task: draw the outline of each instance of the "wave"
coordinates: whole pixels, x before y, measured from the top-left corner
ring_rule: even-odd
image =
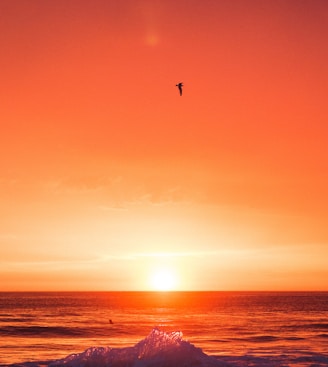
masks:
[[[316,335],[317,338],[328,338],[328,334],[323,333],[321,334]]]
[[[309,328],[318,329],[328,330],[328,323],[312,323],[314,324],[309,324],[308,326]]]
[[[173,366],[206,367],[220,367],[227,366],[226,362],[221,362],[214,358],[205,354],[201,349],[182,339],[182,332],[176,332],[166,333],[156,328],[146,338],[132,347],[120,348],[98,347],[91,347],[84,352],[79,354],[73,354],[61,360],[50,363],[49,367],[86,367],[90,365],[100,367],[104,366],[119,367],[123,366],[130,367],[169,367]]]
[[[177,366],[182,367],[244,367],[248,366],[259,367],[271,367],[302,364],[304,366],[328,367],[328,356],[320,354],[305,355],[301,355],[292,350],[290,354],[257,356],[248,354],[244,355],[228,356],[210,356],[204,353],[201,348],[197,348],[192,344],[182,338],[182,332],[178,331],[167,333],[155,327],[147,337],[136,344],[132,347],[119,348],[101,347],[91,347],[81,353],[76,354],[72,354],[62,359],[51,361],[28,362],[10,365],[10,367],[108,367],[173,367]],[[0,365],[0,367],[9,367],[5,365]]]
[[[117,331],[112,328],[94,327],[75,327],[53,326],[44,326],[38,325],[24,326],[16,325],[18,326],[9,325],[0,327],[0,336],[23,337],[41,337],[64,338],[62,337],[69,338],[82,337],[86,338],[91,337],[106,337],[111,336]],[[120,331],[121,334],[128,333],[121,330]]]
[[[298,329],[305,330],[328,330],[328,323],[324,322],[325,323],[310,323],[294,325],[290,325],[284,326],[285,329],[300,330]]]
[[[25,317],[15,317],[10,316],[6,317],[0,317],[0,322],[3,323],[11,323],[15,322],[16,323],[20,322],[22,323],[27,322],[32,320],[32,318],[30,316],[29,318]]]
[[[16,336],[20,337],[25,336],[34,337],[32,336],[39,337],[41,336],[46,337],[60,337],[67,336],[65,337],[74,336],[79,336],[86,335],[86,330],[77,328],[63,327],[58,326],[54,327],[44,326],[7,326],[3,327],[0,327],[0,335],[7,336]]]
[[[282,339],[275,336],[269,335],[258,335],[260,336],[255,336],[243,339],[246,340],[247,340],[251,342],[262,343],[274,342],[280,339]]]

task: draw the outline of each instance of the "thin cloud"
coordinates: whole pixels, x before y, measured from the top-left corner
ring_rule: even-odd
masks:
[[[199,257],[216,255],[221,251],[194,251],[190,252],[171,252],[151,253],[142,253],[134,254],[135,257],[139,258],[143,257],[148,258],[171,258],[192,257]]]

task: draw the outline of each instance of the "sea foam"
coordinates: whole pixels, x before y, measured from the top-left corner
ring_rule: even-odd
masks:
[[[225,362],[219,361],[213,357],[206,355],[203,351],[182,338],[182,332],[175,332],[167,333],[155,327],[147,337],[132,347],[120,348],[98,347],[92,347],[81,353],[70,355],[63,359],[50,363],[48,367],[87,367],[91,366],[96,367],[169,367],[175,366],[184,367],[218,367],[229,366]]]

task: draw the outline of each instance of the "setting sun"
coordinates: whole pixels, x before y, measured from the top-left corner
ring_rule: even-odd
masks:
[[[167,291],[176,289],[177,285],[177,281],[176,276],[172,270],[167,268],[160,268],[162,269],[157,269],[152,276],[151,281],[153,289],[154,289],[158,291]]]

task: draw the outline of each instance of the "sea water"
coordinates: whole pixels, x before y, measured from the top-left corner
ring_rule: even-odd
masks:
[[[240,366],[328,366],[328,292],[122,292],[101,292],[43,293],[0,293],[0,367],[14,364],[24,366],[128,366],[219,366],[223,365]]]

